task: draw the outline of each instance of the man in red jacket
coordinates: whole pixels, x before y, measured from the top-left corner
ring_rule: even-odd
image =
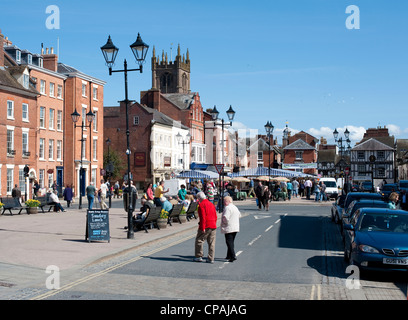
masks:
[[[208,257],[207,262],[214,263],[214,257],[215,247],[217,214],[214,205],[208,200],[203,192],[199,192],[197,195],[197,199],[199,203],[198,213],[200,221],[195,242],[195,256],[194,261],[198,262],[202,262],[203,252],[203,245],[206,240],[209,246],[208,251]]]

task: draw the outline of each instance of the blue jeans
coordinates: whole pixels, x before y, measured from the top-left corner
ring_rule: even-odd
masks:
[[[93,206],[94,199],[94,195],[87,195],[88,203],[88,209],[91,210]]]

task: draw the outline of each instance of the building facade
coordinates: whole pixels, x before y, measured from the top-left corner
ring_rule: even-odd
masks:
[[[3,37],[0,35],[0,68],[8,73],[25,89],[30,92],[32,101],[24,100],[13,100],[9,94],[5,99],[4,105],[10,114],[9,120],[12,121],[12,111],[15,107],[14,125],[10,123],[5,124],[10,140],[10,147],[19,146],[21,140],[21,151],[14,149],[13,153],[17,154],[22,153],[22,164],[15,164],[19,169],[19,177],[21,168],[28,164],[29,170],[28,182],[33,183],[36,179],[41,185],[40,193],[45,193],[55,182],[61,193],[65,185],[70,184],[73,188],[76,196],[79,196],[79,165],[81,158],[81,144],[84,144],[83,162],[85,168],[83,186],[93,180],[98,187],[100,171],[103,167],[103,116],[98,116],[98,112],[103,110],[103,87],[105,83],[59,62],[58,57],[51,49],[41,50],[41,54],[33,53],[27,50],[22,50],[8,41],[3,46]],[[77,107],[81,115],[81,119],[91,109],[96,115],[95,120],[91,127],[85,129],[85,136],[86,142],[81,142],[81,128],[75,128],[70,115]],[[16,117],[21,118],[22,125],[21,134],[17,126]],[[14,181],[22,180],[15,175]],[[31,193],[31,185],[26,189]]]

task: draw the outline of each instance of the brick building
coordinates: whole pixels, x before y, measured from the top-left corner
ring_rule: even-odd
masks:
[[[282,169],[288,169],[314,175],[317,174],[317,150],[316,146],[318,139],[307,133],[301,130],[300,132],[292,136],[288,137],[288,144],[283,148],[284,156],[284,164],[282,164]]]
[[[99,186],[100,171],[103,167],[103,116],[98,116],[98,112],[103,110],[103,87],[105,83],[57,61],[59,57],[50,49],[42,50],[41,54],[32,53],[26,50],[22,50],[7,40],[3,47],[3,36],[0,36],[0,69],[3,69],[3,81],[10,86],[13,77],[16,81],[14,88],[15,98],[9,95],[2,99],[7,100],[3,104],[0,97],[1,106],[7,108],[9,113],[14,107],[15,119],[10,115],[5,124],[10,141],[9,145],[13,147],[14,158],[22,153],[22,163],[13,164],[19,168],[18,173],[14,173],[14,181],[21,181],[21,171],[25,164],[29,165],[30,170],[29,177],[30,183],[38,179],[44,193],[56,181],[61,193],[64,185],[71,184],[77,197],[79,189],[79,171],[81,156],[81,128],[75,128],[70,115],[76,109],[82,115],[81,120],[90,109],[97,115],[91,129],[85,129],[84,155],[83,160],[85,171],[84,186],[92,180]],[[16,93],[18,82],[25,90],[26,95],[30,92],[31,101],[25,100],[19,101],[20,97]],[[6,178],[6,184],[10,185],[11,178]],[[11,170],[6,174],[11,177]],[[18,94],[22,94],[21,87]],[[11,169],[11,163],[7,167]],[[32,188],[28,188],[29,194]]]
[[[131,156],[130,159],[130,169],[133,176],[133,180],[138,189],[143,190],[149,182],[158,183],[160,180],[169,179],[172,172],[178,171],[182,171],[186,163],[190,162],[189,153],[185,148],[183,153],[183,145],[178,143],[177,134],[185,138],[189,132],[189,128],[176,121],[165,114],[155,109],[147,107],[138,103],[134,103],[129,108],[129,136]],[[104,107],[104,137],[111,139],[111,149],[118,153],[124,161],[123,164],[125,168],[121,174],[120,180],[126,174],[127,168],[127,158],[126,153],[127,147],[125,114],[126,116],[126,106],[123,101],[119,107]]]
[[[36,137],[36,102],[37,92],[29,85],[29,72],[27,67],[23,66],[18,66],[14,61],[3,49],[4,36],[0,32],[0,111],[4,116],[0,118],[0,138],[5,149],[0,155],[0,193],[1,197],[10,196],[12,189],[17,184],[20,188],[23,194],[30,191],[28,185],[28,180],[24,176],[24,168],[27,164],[30,168],[35,167],[36,159],[35,150],[31,147],[35,145]]]

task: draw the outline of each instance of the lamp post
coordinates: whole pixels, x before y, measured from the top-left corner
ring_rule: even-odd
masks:
[[[222,158],[223,172],[220,173],[220,188],[221,202],[218,206],[219,208],[219,212],[223,212],[224,187],[224,129],[225,123],[223,118],[219,120],[221,120],[222,136],[222,147],[221,154]],[[214,106],[213,110],[210,112],[215,126],[219,125],[217,122],[219,114],[218,109],[217,111],[216,106]],[[230,107],[226,112],[228,117],[229,123],[230,127],[231,125],[235,115],[235,111],[231,108],[233,107],[231,105]]]
[[[183,160],[182,158],[183,164],[183,170],[185,170],[185,160],[184,162],[185,154],[185,145],[189,145],[191,140],[191,136],[189,132],[188,134],[187,132],[186,139],[185,141],[179,131],[179,133],[176,136],[178,143],[183,145]]]
[[[126,58],[124,61],[124,70],[112,70],[117,54],[119,50],[113,43],[110,36],[109,36],[106,44],[100,48],[109,69],[109,75],[115,72],[124,72],[125,92],[126,118],[126,126],[127,148],[126,152],[127,158],[127,173],[128,187],[127,189],[129,193],[128,202],[129,202],[128,209],[128,224],[127,239],[134,239],[133,223],[132,219],[133,211],[134,210],[131,197],[132,193],[130,180],[131,176],[130,167],[130,154],[131,154],[129,138],[130,133],[129,130],[129,119],[128,110],[129,106],[127,73],[133,71],[143,72],[143,64],[145,60],[149,46],[143,42],[139,33],[136,40],[130,47],[139,66],[139,69],[128,69]]]
[[[80,115],[76,109],[75,110],[71,115],[72,120],[74,124],[74,128],[80,127],[81,129],[81,139],[78,141],[81,141],[81,148],[80,167],[80,171],[79,192],[79,209],[82,209],[82,192],[81,188],[84,182],[83,166],[84,150],[84,128],[88,128],[88,126],[91,130],[92,122],[93,122],[95,118],[95,114],[90,110],[86,115],[86,119],[88,123],[88,125],[85,124],[85,119],[82,119],[81,124],[82,125],[77,125],[78,119],[79,121]]]
[[[338,146],[340,150],[341,159],[341,163],[345,162],[343,155],[343,152],[349,153],[351,148],[350,146],[351,140],[350,142],[349,135],[350,133],[347,128],[344,132],[345,139],[344,141],[342,137],[339,138],[339,133],[336,128],[333,132],[334,139]],[[346,174],[345,179],[347,183],[346,187],[348,188],[345,190],[346,194],[348,193],[349,189],[349,183],[347,182],[348,176],[348,174]],[[346,148],[343,144],[343,141],[347,143],[347,151]],[[342,172],[343,171],[342,164],[340,166],[340,172]],[[343,189],[345,184],[346,183],[343,183]]]
[[[111,208],[111,196],[112,198],[111,190],[111,186],[110,177],[111,177],[114,170],[114,167],[110,160],[110,145],[111,141],[110,138],[107,138],[106,142],[108,149],[108,156],[106,170],[106,174],[109,186],[109,208]]]
[[[264,126],[266,131],[269,142],[269,154],[268,171],[269,180],[268,183],[268,188],[270,188],[270,182],[271,168],[270,164],[271,146],[271,137],[273,133],[274,127],[270,121],[268,121]]]

